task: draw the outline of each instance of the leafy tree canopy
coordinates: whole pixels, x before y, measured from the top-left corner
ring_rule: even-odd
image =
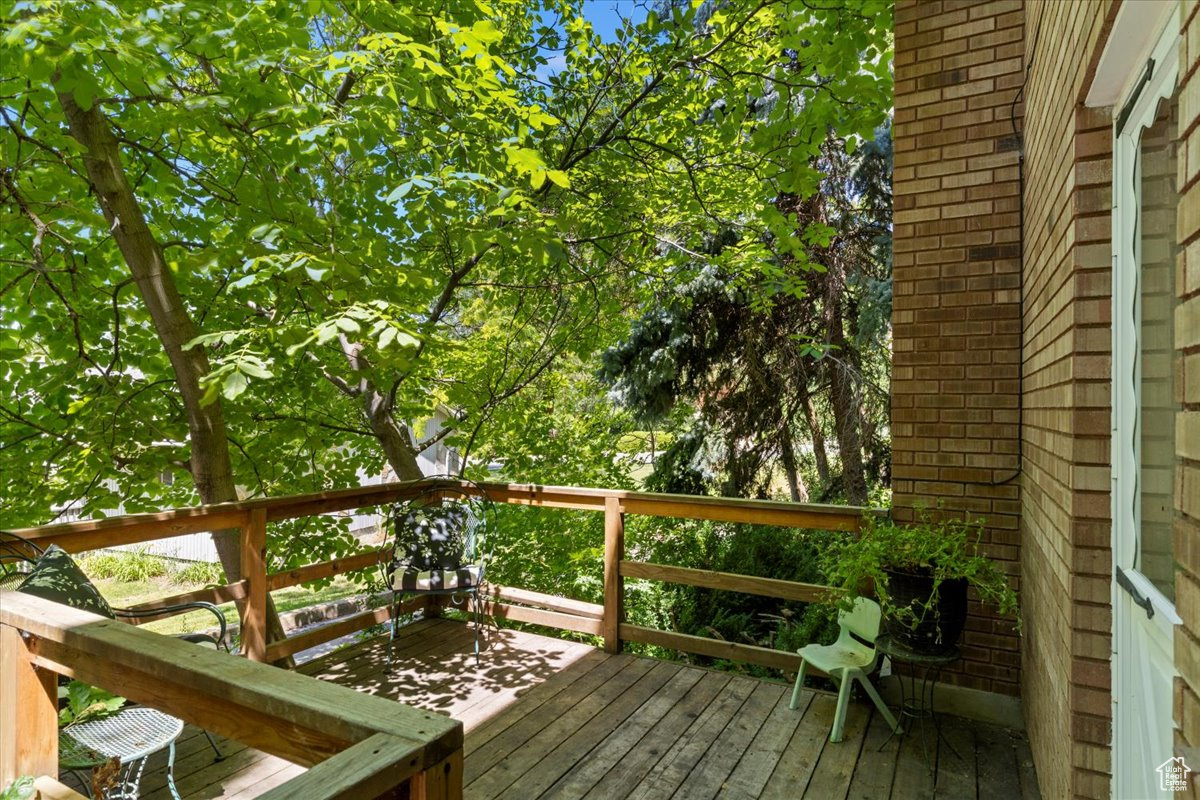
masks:
[[[548,374],[615,340],[628,314],[663,281],[694,278],[698,251],[715,230],[736,220],[738,242],[701,260],[735,279],[790,258],[788,290],[798,294],[809,241],[827,231],[774,203],[781,194],[810,196],[820,187],[819,151],[832,134],[851,148],[881,124],[890,105],[890,4],[879,0],[821,4],[783,0],[666,8],[604,43],[569,0],[444,0],[403,3],[344,0],[4,2],[0,81],[0,373],[9,389],[0,400],[0,489],[7,525],[47,521],[51,505],[87,497],[89,511],[123,503],[130,511],[195,500],[191,480],[159,481],[161,473],[197,469],[196,444],[220,408],[231,477],[245,493],[276,493],[356,483],[358,470],[377,470],[385,458],[400,475],[412,474],[417,450],[407,425],[444,402],[458,413],[457,445],[536,454],[540,441],[513,435],[538,406],[519,400],[527,386],[556,386]],[[120,236],[131,224],[99,182],[118,169],[163,265],[149,276],[137,271]],[[113,137],[119,158],[99,170],[87,135]],[[148,313],[158,290],[179,293],[177,313],[165,322]],[[189,360],[203,396],[192,401],[181,365]],[[191,331],[181,353],[164,346],[174,329]],[[564,52],[566,67],[550,75],[547,59]]]

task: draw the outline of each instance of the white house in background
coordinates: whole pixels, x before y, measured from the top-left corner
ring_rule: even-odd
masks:
[[[202,532],[132,545],[117,546],[111,549],[133,551],[138,550],[177,560],[217,563],[219,559],[210,534]],[[456,450],[447,446],[444,440],[440,440],[419,455],[418,463],[423,474],[427,476],[455,474],[461,466],[461,456]],[[447,421],[455,417],[453,410],[443,405],[437,408],[433,416],[413,428],[420,431],[422,441],[437,436],[443,429]],[[353,514],[338,511],[338,516],[351,516],[351,533],[360,538],[376,533],[380,527],[381,515],[377,513],[365,514]],[[374,485],[396,480],[392,469],[385,465],[384,472],[371,476],[360,470],[357,477],[360,485]],[[59,514],[55,522],[69,522],[80,518],[78,503],[57,510]],[[118,516],[126,513],[121,506],[103,511],[106,516]]]

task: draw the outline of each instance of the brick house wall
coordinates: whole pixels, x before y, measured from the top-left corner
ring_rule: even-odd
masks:
[[[919,506],[986,518],[984,547],[1019,584],[1018,410],[1020,342],[1018,155],[1011,116],[1013,100],[1023,76],[1023,17],[1020,0],[975,3],[905,1],[896,6],[892,428],[893,444],[893,514],[898,520],[912,519]],[[944,680],[971,688],[1016,695],[1021,684],[1018,640],[1011,622],[998,619],[973,602],[963,640],[963,661]],[[1021,107],[1015,107],[1019,129]]]
[[[1108,797],[1111,783],[1111,559],[1110,478],[1112,111],[1082,104],[1119,8],[1119,0],[1029,0],[1023,3],[898,0],[896,12],[895,339],[893,416],[896,507],[901,517],[916,503],[944,497],[947,507],[989,516],[989,551],[1020,576],[1023,628],[1020,644],[1020,692],[1043,797]],[[1196,0],[1184,0],[1180,74],[1176,296],[1174,362],[1176,396],[1174,517],[1177,610],[1183,620],[1175,635],[1177,743],[1200,749],[1200,75],[1200,19]],[[995,296],[995,323],[1008,323],[1010,252],[997,250],[988,270],[972,259],[972,248],[1017,242],[1011,215],[999,119],[1007,119],[1007,107],[984,105],[986,96],[1010,102],[1028,64],[1022,124],[1025,156],[1024,233],[1021,249],[1024,305],[1017,317],[1021,333],[1021,472],[1019,497],[999,498],[981,493],[971,468],[985,464],[996,474],[1014,435],[1003,411],[1008,370],[991,371],[995,401],[990,437],[959,416],[977,405],[986,386],[957,371],[958,365],[1010,364],[1011,342],[995,329],[988,349],[970,347],[970,287],[954,282],[958,277]],[[994,673],[980,681],[979,664],[996,666],[1005,649],[972,648],[961,683],[1005,692],[1007,680]],[[1020,538],[1004,539],[1013,498]],[[975,615],[971,627],[977,637],[991,621]]]
[[[1178,415],[1175,436],[1178,461],[1175,492],[1175,555],[1178,566],[1176,577],[1176,608],[1182,620],[1175,633],[1177,678],[1174,715],[1177,723],[1177,742],[1183,746],[1200,747],[1200,76],[1196,75],[1200,62],[1200,5],[1193,2],[1184,14],[1181,42],[1178,172],[1177,183],[1180,194],[1177,240],[1180,246],[1176,285],[1179,301],[1175,315],[1176,377],[1177,400],[1183,408]]]
[[[1026,4],[1026,25],[1041,42],[1027,39],[1033,61],[1028,81],[1025,138],[1026,166],[1024,445],[1022,516],[1023,568],[1023,695],[1026,720],[1044,797],[1108,797],[1111,768],[1111,519],[1110,515],[1111,343],[1111,229],[1112,121],[1108,113],[1084,108],[1082,102],[1114,8],[1110,3],[1033,0]]]

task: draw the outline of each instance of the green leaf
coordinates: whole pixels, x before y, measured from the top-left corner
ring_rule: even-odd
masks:
[[[472,35],[481,42],[488,44],[494,43],[503,39],[503,33],[495,27],[494,23],[487,19],[482,19],[475,23],[471,29]]]
[[[413,182],[409,181],[402,184],[389,193],[385,201],[389,204],[394,204],[408,195],[413,187]]]
[[[231,400],[238,398],[248,387],[248,382],[246,377],[242,372],[233,371],[226,376],[222,384],[221,392],[224,397]]]
[[[238,366],[239,370],[248,376],[253,378],[266,379],[274,377],[273,373],[260,364],[252,361],[241,361]]]

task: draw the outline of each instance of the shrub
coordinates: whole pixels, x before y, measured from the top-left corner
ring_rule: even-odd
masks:
[[[225,580],[224,572],[220,564],[204,562],[192,562],[177,567],[174,576],[175,580],[180,583],[209,584],[223,584]]]
[[[151,578],[165,575],[170,571],[166,559],[150,553],[145,548],[132,551],[104,552],[91,554],[81,560],[81,566],[85,573],[95,579],[113,579],[125,582],[147,581]]]

